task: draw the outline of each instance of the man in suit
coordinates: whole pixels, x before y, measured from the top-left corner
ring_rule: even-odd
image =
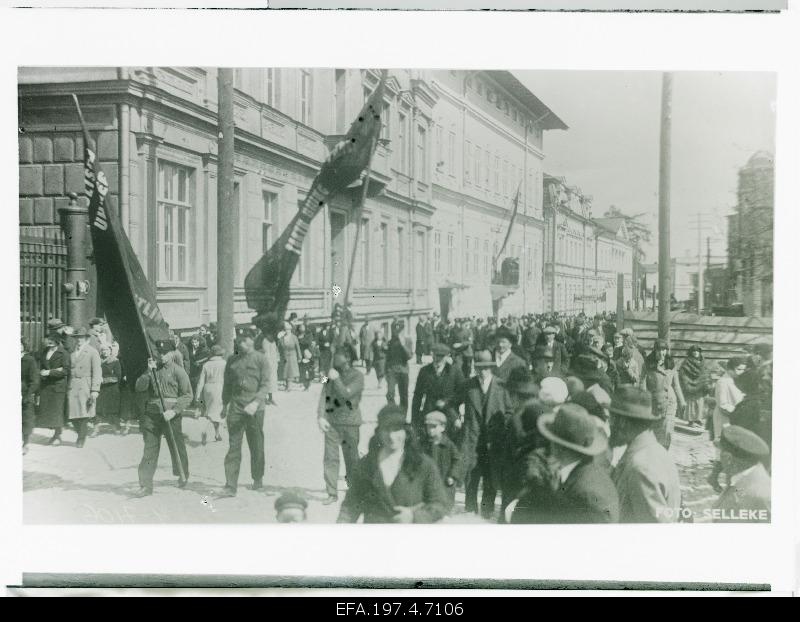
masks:
[[[615,390],[611,402],[611,443],[613,447],[628,446],[613,474],[613,480],[618,492],[620,501],[620,523],[664,523],[677,522],[680,513],[681,493],[677,468],[667,450],[657,441],[653,429],[660,421],[660,415],[652,413],[652,399],[649,391],[626,385]]]
[[[512,345],[516,343],[516,339],[512,332],[506,327],[501,327],[496,331],[495,338],[496,343],[495,358],[496,368],[494,373],[498,380],[505,384],[513,370],[519,368],[526,370],[528,369],[526,361],[512,352]]]
[[[450,434],[458,431],[458,403],[464,379],[460,369],[448,361],[450,350],[446,344],[437,343],[433,347],[433,362],[421,368],[417,378],[412,400],[411,413],[411,423],[419,438],[424,438],[425,430],[424,418],[427,413],[437,410],[444,412],[448,419],[447,429]]]
[[[598,429],[585,409],[579,405],[567,403],[557,408],[555,412],[540,415],[537,420],[538,431],[550,444],[551,467],[547,472],[552,476],[529,482],[512,515],[511,523],[548,523],[552,524],[577,523],[616,523],[619,519],[619,497],[606,466],[594,458],[604,453],[608,445],[607,439]]]
[[[771,480],[762,462],[769,457],[769,447],[758,435],[742,427],[732,425],[724,428],[721,434],[720,445],[722,469],[728,478],[728,487],[720,496],[715,505],[714,522],[770,522]]]
[[[467,475],[465,508],[469,512],[478,512],[477,494],[479,483],[483,479],[483,490],[480,513],[486,519],[492,518],[496,498],[501,479],[503,462],[506,452],[507,436],[506,431],[513,412],[513,403],[506,389],[495,375],[495,364],[489,351],[484,350],[475,353],[474,362],[478,375],[466,382],[464,393],[464,436],[461,447]]]
[[[543,346],[545,351],[553,357],[554,363],[553,368],[558,375],[567,376],[570,368],[570,357],[566,346],[562,341],[558,339],[558,328],[553,324],[548,324],[543,330],[539,338],[538,345]]]
[[[408,362],[412,355],[412,341],[406,334],[404,321],[397,321],[392,323],[392,337],[388,344],[386,359],[387,385],[387,403],[395,403],[395,391],[399,393],[400,406],[404,413],[408,411],[409,375]]]
[[[415,351],[416,357],[416,361],[418,365],[422,365],[422,356],[428,354],[429,346],[426,325],[426,320],[425,316],[420,316],[415,329],[416,333]]]
[[[324,385],[319,405],[318,420],[319,427],[325,435],[325,446],[323,464],[325,481],[328,497],[322,504],[327,505],[338,501],[339,453],[340,446],[344,457],[348,486],[359,459],[358,449],[360,438],[360,427],[362,423],[360,404],[364,386],[364,375],[353,367],[348,350],[337,351],[333,358],[333,367],[328,374],[328,382]]]
[[[535,348],[541,331],[538,328],[530,315],[523,318],[523,325],[521,345],[522,348],[526,354],[527,360],[532,363]]]

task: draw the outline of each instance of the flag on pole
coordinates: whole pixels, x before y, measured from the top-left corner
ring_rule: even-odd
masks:
[[[495,265],[505,249],[511,234],[514,223],[518,212],[518,208],[522,183],[520,182],[513,201],[513,205],[508,227],[504,240],[494,260]]]
[[[169,339],[169,328],[159,309],[154,292],[146,277],[123,228],[117,212],[109,208],[107,198],[109,186],[106,176],[98,166],[95,143],[88,132],[77,98],[73,95],[80,120],[84,141],[85,192],[89,200],[89,219],[94,259],[97,275],[97,307],[99,315],[105,315],[115,339],[120,343],[120,358],[127,376],[136,378],[147,370],[147,359],[153,357],[156,341]]]
[[[333,148],[323,164],[299,210],[280,236],[248,273],[244,282],[246,299],[249,307],[257,311],[260,318],[272,317],[282,321],[288,306],[290,281],[298,262],[303,243],[313,219],[327,202],[359,180],[370,162],[381,127],[381,115],[386,75],[384,71],[378,86],[368,99],[344,138]]]

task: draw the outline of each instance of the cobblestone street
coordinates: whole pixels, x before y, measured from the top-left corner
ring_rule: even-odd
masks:
[[[201,445],[201,420],[183,418],[191,472],[189,485],[183,490],[176,488],[165,441],[162,446],[153,497],[141,499],[130,498],[137,487],[137,467],[141,457],[142,441],[135,427],[129,436],[117,436],[107,433],[90,439],[81,451],[74,447],[75,433],[65,429],[63,446],[57,447],[45,446],[50,431],[38,429],[32,439],[29,452],[24,458],[24,516],[27,524],[222,523],[252,523],[275,522],[274,501],[281,492],[290,488],[300,490],[309,497],[308,520],[315,523],[335,522],[338,511],[338,505],[325,506],[320,503],[326,496],[322,476],[323,437],[316,424],[316,411],[321,385],[315,382],[308,392],[297,390],[276,395],[279,406],[268,409],[265,419],[266,458],[265,490],[258,492],[250,490],[249,454],[245,442],[238,497],[214,501],[214,495],[224,484],[223,460],[227,449],[227,435],[223,429],[223,441]],[[671,451],[679,467],[685,506],[696,512],[711,505],[716,497],[706,480],[714,450],[705,433],[701,436],[692,436],[676,431]],[[365,421],[361,431],[361,453],[365,452],[374,429],[376,413],[385,402],[385,385],[379,388],[372,373],[367,380],[362,407]],[[484,523],[480,518],[463,513],[463,493],[458,493],[456,509],[448,521],[462,523]],[[342,464],[340,482],[340,500],[345,495],[344,468]],[[412,386],[419,368],[415,364],[412,368]]]

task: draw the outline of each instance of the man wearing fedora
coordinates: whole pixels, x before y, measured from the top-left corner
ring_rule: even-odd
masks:
[[[554,362],[553,369],[558,375],[565,376],[569,373],[570,359],[569,353],[565,344],[559,337],[559,331],[558,326],[554,323],[549,323],[543,330],[536,345],[543,347],[545,352],[552,356]]]
[[[714,507],[719,511],[714,518],[714,522],[768,522],[771,504],[771,479],[762,462],[769,457],[769,447],[757,434],[740,426],[730,425],[722,429],[720,444],[722,470],[727,474],[728,486],[718,499]]]
[[[651,394],[645,390],[630,386],[621,386],[613,395],[610,408],[611,418],[611,443],[613,447],[627,446],[612,476],[620,498],[620,522],[631,523],[677,522],[680,513],[681,493],[678,471],[668,452],[656,439],[654,429],[661,421],[662,414],[653,414]]]
[[[427,413],[436,410],[443,412],[448,418],[447,427],[449,432],[456,435],[461,428],[458,418],[459,397],[465,381],[461,369],[449,361],[450,349],[446,344],[437,343],[432,347],[433,357],[433,362],[421,368],[416,381],[411,406],[411,424],[420,439],[424,438],[425,430],[424,418]]]
[[[608,473],[595,459],[607,450],[607,439],[599,431],[584,407],[568,403],[557,408],[555,412],[539,415],[537,422],[538,431],[549,443],[549,472],[551,477],[529,481],[512,514],[511,523],[544,523],[553,524],[616,523],[619,519],[619,500],[617,491]]]
[[[162,436],[166,436],[174,475],[179,476],[178,485],[181,489],[186,486],[189,469],[188,459],[182,429],[182,412],[191,405],[193,397],[190,379],[182,365],[178,363],[178,357],[172,340],[160,340],[155,343],[160,361],[148,360],[148,369],[136,381],[134,390],[147,396],[144,411],[140,419],[140,427],[144,442],[144,451],[138,470],[140,488],[135,496],[144,497],[153,494],[153,480],[158,462]],[[158,386],[153,386],[153,372]]]
[[[493,516],[495,501],[502,477],[502,468],[507,450],[508,435],[507,431],[514,409],[513,403],[505,387],[495,375],[495,364],[489,351],[485,350],[475,353],[474,362],[478,374],[466,382],[464,392],[464,435],[461,448],[467,474],[465,507],[468,512],[478,512],[477,494],[479,483],[483,480],[483,491],[480,513],[487,520]]]
[[[555,363],[555,357],[552,351],[548,351],[544,346],[536,346],[531,353],[531,360],[533,372],[533,380],[539,385],[546,377],[559,377],[560,368],[556,370]]]
[[[67,396],[67,411],[69,419],[75,427],[78,434],[76,447],[83,448],[86,441],[89,420],[95,417],[95,407],[102,383],[102,367],[99,353],[90,344],[91,334],[85,327],[76,331],[73,336],[76,341],[76,346],[70,357],[70,373]]]
[[[528,370],[527,362],[512,351],[512,347],[516,342],[516,337],[512,331],[505,326],[501,326],[495,333],[495,341],[496,345],[495,354],[495,361],[496,367],[494,373],[498,380],[505,384],[513,370],[518,368]]]

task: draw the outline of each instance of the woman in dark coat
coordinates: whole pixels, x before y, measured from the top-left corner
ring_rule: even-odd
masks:
[[[189,357],[189,374],[191,385],[194,392],[196,389],[198,380],[202,371],[203,365],[207,362],[210,357],[210,352],[200,335],[193,335],[190,340],[188,351]]]
[[[410,427],[406,423],[405,411],[390,403],[378,412],[378,425],[367,455],[360,461],[354,473],[337,521],[341,523],[355,523],[363,516],[363,523],[432,523],[440,521],[448,511],[449,499],[437,467],[431,458],[421,451]]]
[[[120,433],[120,404],[121,400],[120,385],[122,374],[121,365],[118,359],[112,355],[111,347],[105,346],[100,350],[102,377],[102,383],[96,406],[96,421],[92,436],[98,436],[101,423],[107,423],[111,425],[115,433]]]
[[[691,427],[702,427],[705,416],[705,396],[709,393],[710,385],[710,378],[705,368],[702,350],[699,346],[693,345],[688,349],[687,357],[683,362],[679,370],[679,378],[686,403],[686,418]]]
[[[61,435],[64,424],[67,388],[70,371],[70,356],[61,344],[59,334],[51,333],[45,338],[44,347],[40,357],[40,374],[39,405],[37,413],[37,427],[54,429],[54,433],[48,444],[57,446],[61,444]]]
[[[40,382],[39,369],[35,358],[29,351],[30,349],[28,340],[23,337],[21,341],[21,349],[22,353],[21,362],[21,386],[22,408],[22,428],[23,454],[27,453],[29,437],[33,430],[36,416],[35,409],[36,394],[38,391]]]

